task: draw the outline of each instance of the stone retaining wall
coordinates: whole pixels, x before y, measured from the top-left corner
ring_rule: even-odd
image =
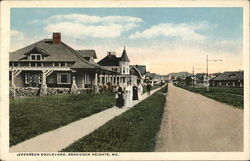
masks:
[[[18,87],[16,88],[10,87],[9,93],[9,97],[12,98],[20,98],[35,97],[40,95],[40,88],[28,87]],[[47,90],[47,94],[45,95],[55,95],[72,94],[78,94],[82,93],[87,94],[85,93],[90,93],[93,91],[90,89],[76,89],[72,90],[71,88],[49,88],[48,86]]]

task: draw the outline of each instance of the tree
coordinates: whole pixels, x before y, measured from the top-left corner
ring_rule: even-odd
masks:
[[[188,86],[192,84],[192,79],[190,75],[189,77],[187,77],[185,78],[185,82],[186,86]]]

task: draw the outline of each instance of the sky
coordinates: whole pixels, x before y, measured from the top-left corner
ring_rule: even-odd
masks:
[[[192,67],[196,68],[195,73],[206,72],[206,54],[210,60],[220,59],[224,60],[220,62],[209,61],[209,73],[215,72],[232,71],[243,69],[243,45],[242,47],[243,31],[242,27],[243,21],[243,9],[235,7],[198,8],[165,8],[161,7],[153,8],[147,8],[142,8],[11,8],[11,52],[43,39],[52,37],[52,32],[61,32],[62,36],[62,41],[75,49],[95,49],[98,57],[97,62],[105,56],[106,56],[108,51],[115,51],[117,56],[121,56],[122,51],[125,45],[126,50],[132,64],[146,65],[148,71],[160,74],[165,74],[184,71],[192,72]]]

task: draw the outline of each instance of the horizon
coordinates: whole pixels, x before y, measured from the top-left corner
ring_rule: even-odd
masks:
[[[120,57],[125,44],[127,53],[131,61],[131,65],[146,65],[147,71],[163,75],[174,72],[185,71],[192,73],[192,67],[199,68],[194,73],[199,73],[206,72],[206,55],[211,59],[222,59],[222,62],[209,62],[209,72],[214,73],[226,71],[237,71],[243,68],[243,31],[242,26],[243,22],[243,9],[239,7],[230,7],[226,8],[220,7],[214,8],[210,7],[188,8],[167,8],[162,7],[160,8],[11,8],[11,51],[22,48],[39,40],[52,37],[52,32],[61,32],[62,36],[62,41],[77,50],[84,49],[94,49],[97,54],[97,62],[104,57],[108,51],[114,51]]]

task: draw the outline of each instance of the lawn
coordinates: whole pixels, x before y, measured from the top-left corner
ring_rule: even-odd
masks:
[[[10,101],[10,146],[14,145],[32,137],[57,128],[90,115],[114,106],[115,102],[114,98],[114,94],[111,92],[107,92],[100,94],[91,94],[69,95],[47,96],[33,98],[19,99],[14,99]]]
[[[167,87],[165,87],[155,93],[151,96],[139,103],[134,107],[121,115],[116,117],[92,133],[81,139],[77,141],[68,147],[61,151],[68,152],[125,152],[152,152],[155,148],[156,136],[160,128],[163,111],[166,100],[166,96],[162,93],[167,91]]]
[[[189,87],[177,85],[176,86],[183,88],[192,92],[198,93],[210,98],[233,106],[239,108],[243,109],[244,107],[243,88],[217,87],[212,87],[208,88],[211,90],[207,91],[206,88],[207,87],[202,87],[196,88],[198,87],[193,88],[192,86],[187,86]]]

